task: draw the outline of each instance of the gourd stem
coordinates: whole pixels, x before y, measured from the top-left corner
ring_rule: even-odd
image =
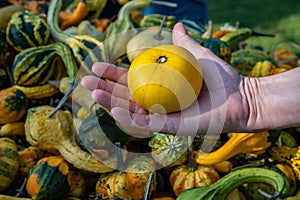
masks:
[[[126,167],[123,160],[123,156],[121,150],[121,146],[120,142],[116,142],[115,144],[117,157],[117,163],[119,171],[124,171]]]
[[[205,33],[203,33],[202,37],[205,38],[211,38],[213,33],[213,22],[214,21],[210,20],[208,22],[208,27]]]
[[[231,172],[237,170],[244,168],[253,167],[260,167],[264,166],[264,164],[256,163],[249,163],[251,164],[247,164],[235,167],[231,169]]]
[[[160,27],[157,34],[155,35],[154,36],[155,39],[160,40],[164,39],[165,38],[161,35],[163,28],[164,25],[167,17],[165,14],[160,25]]]
[[[195,162],[193,158],[193,149],[192,140],[192,136],[188,136],[188,171],[190,172],[194,172],[196,170],[196,166]]]
[[[59,41],[67,41],[68,38],[72,36],[63,32],[59,27],[58,23],[58,19],[59,13],[61,9],[62,5],[62,1],[60,0],[51,1],[49,5],[49,9],[47,15],[48,15],[47,20],[47,22],[50,28],[51,34],[54,39],[59,39]]]
[[[149,200],[150,198],[150,192],[151,186],[153,179],[153,174],[152,171],[149,175],[149,176],[147,184],[145,193],[144,198],[144,200]]]
[[[15,197],[19,197],[23,191],[25,187],[27,180],[27,178],[24,178],[23,182],[20,188],[16,190],[19,191],[13,196]]]
[[[275,37],[275,34],[270,34],[260,33],[252,30],[251,32],[251,36],[258,36],[271,37]]]
[[[164,1],[150,0],[150,4],[154,4],[159,5],[170,7],[176,8],[178,5],[177,3],[167,2]]]
[[[60,101],[58,105],[56,107],[50,114],[50,115],[47,117],[52,118],[55,113],[62,107],[68,98],[69,98],[73,91],[76,85],[74,81],[73,83],[70,83],[70,89],[68,91],[63,97]]]
[[[258,192],[265,197],[270,200],[275,199],[281,194],[279,192],[278,194],[278,190],[277,192],[276,190],[274,195],[272,195],[266,192],[260,188],[259,187]]]
[[[240,23],[241,22],[237,21],[236,20],[235,29],[238,29],[240,27]]]

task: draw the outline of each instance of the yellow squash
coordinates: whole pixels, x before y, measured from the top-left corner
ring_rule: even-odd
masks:
[[[151,112],[162,113],[169,113],[184,110],[192,104],[199,95],[202,85],[203,80],[202,77],[201,68],[196,59],[189,51],[182,47],[171,45],[161,45],[149,49],[138,55],[131,64],[128,73],[128,86],[135,102],[139,105]]]

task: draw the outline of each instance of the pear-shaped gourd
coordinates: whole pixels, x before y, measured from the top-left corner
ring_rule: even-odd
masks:
[[[172,44],[172,33],[170,30],[166,29],[162,29],[158,27],[154,27],[152,28],[148,28],[140,32],[130,40],[127,44],[126,50],[127,56],[130,62],[132,62],[136,56],[148,49],[152,47],[153,47],[166,44]]]

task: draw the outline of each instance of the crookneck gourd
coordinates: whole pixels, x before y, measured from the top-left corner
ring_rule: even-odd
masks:
[[[118,16],[116,20],[107,27],[106,32],[104,44],[104,47],[106,52],[107,59],[112,61],[124,54],[126,53],[126,48],[127,44],[132,37],[138,32],[134,27],[133,22],[132,22],[130,17],[130,13],[134,10],[142,8],[147,7],[151,4],[149,0],[134,0],[128,2],[124,5],[123,5],[118,13]],[[118,48],[115,47],[118,46]]]
[[[264,168],[250,167],[248,168],[244,168],[233,171],[224,176],[213,184],[208,186],[204,186],[197,188],[189,189],[184,191],[179,195],[177,199],[180,200],[192,199],[197,200],[224,200],[232,190],[246,183],[259,182],[266,183],[274,187],[275,193],[270,195],[272,195],[272,199],[276,199],[278,197],[283,197],[287,195],[289,191],[290,187],[289,182],[282,173],[270,169]]]
[[[80,2],[82,2],[86,4],[87,8],[86,9],[86,15],[85,19],[86,19],[90,21],[94,19],[97,19],[102,12],[105,7],[107,3],[107,0],[83,0],[75,0],[71,2],[68,2],[69,4],[63,7],[67,7],[62,11],[60,12],[60,16],[64,15],[64,17],[70,17],[74,14],[76,14],[76,11],[78,6]],[[82,8],[79,9],[79,10],[80,11]],[[78,15],[78,12],[77,13]]]
[[[62,0],[52,0],[49,5],[47,16],[50,16],[47,18],[47,22],[50,28],[51,35],[54,40],[64,43],[70,47],[76,60],[77,60],[79,66],[83,68],[83,73],[88,74],[93,74],[90,69],[93,63],[100,61],[107,61],[104,50],[103,43],[92,37],[87,35],[73,35],[62,31],[59,26],[59,13],[62,7]]]
[[[86,2],[86,0],[80,0],[79,2],[75,2],[77,3],[76,6],[72,12],[67,12],[61,11],[59,14],[60,19],[62,20],[61,27],[63,29],[65,29],[71,26],[77,25],[84,19],[88,12],[88,6]]]
[[[267,130],[262,132],[256,133],[232,133],[228,141],[224,144],[218,149],[217,150],[210,153],[204,153],[200,150],[198,151],[194,151],[195,160],[198,164],[207,165],[213,165],[221,162],[231,158],[236,155],[240,153],[263,153],[271,144],[271,143],[268,138],[270,134]]]
[[[32,145],[35,145],[41,149],[47,150],[52,152],[58,150],[63,157],[76,168],[92,172],[101,173],[113,171],[113,169],[117,167],[117,163],[116,159],[112,156],[105,160],[105,164],[97,160],[90,154],[84,151],[77,145],[76,136],[76,131],[74,130],[72,116],[69,111],[64,111],[60,110],[51,118],[47,117],[55,108],[48,106],[37,106],[39,107],[34,107],[28,110],[28,112],[25,123],[25,132],[27,141]]]

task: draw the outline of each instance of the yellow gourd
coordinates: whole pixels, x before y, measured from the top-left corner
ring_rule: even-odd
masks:
[[[228,141],[218,149],[215,151],[207,154],[200,151],[195,151],[194,154],[195,160],[198,164],[207,165],[213,165],[221,162],[231,158],[236,155],[240,153],[256,153],[256,154],[264,152],[266,148],[268,148],[271,144],[271,142],[267,140],[270,134],[268,131],[261,131],[263,132],[255,133],[233,133]]]
[[[184,110],[192,104],[199,95],[203,83],[201,68],[196,59],[189,51],[182,47],[171,45],[161,45],[149,49],[138,55],[131,64],[128,73],[128,86],[133,98],[136,103],[151,112],[162,113],[167,113]]]

